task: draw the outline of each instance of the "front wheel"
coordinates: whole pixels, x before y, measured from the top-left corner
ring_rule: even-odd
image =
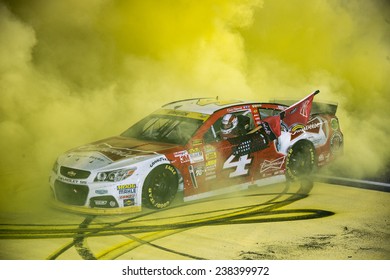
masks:
[[[292,181],[298,179],[307,178],[312,172],[315,165],[315,149],[311,142],[304,141],[300,141],[293,146],[289,149],[286,161],[286,178]]]
[[[178,177],[177,172],[174,167],[170,165],[165,164],[157,167],[150,172],[146,178],[143,188],[142,197],[142,201],[144,205],[150,208],[161,209],[169,206],[172,202],[177,192],[178,186]]]

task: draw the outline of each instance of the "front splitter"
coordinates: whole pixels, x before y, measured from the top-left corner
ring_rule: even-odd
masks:
[[[126,214],[139,212],[143,209],[141,206],[137,206],[110,208],[90,208],[78,206],[70,205],[58,201],[52,200],[51,199],[50,204],[55,208],[61,210],[65,210],[71,212],[80,214],[97,215],[113,215]]]

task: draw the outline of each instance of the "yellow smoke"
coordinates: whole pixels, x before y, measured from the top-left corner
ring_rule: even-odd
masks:
[[[311,1],[251,0],[176,1],[74,0],[55,1],[45,0],[9,0],[0,2],[0,151],[0,179],[2,191],[3,208],[12,207],[9,197],[17,190],[37,189],[37,193],[48,192],[47,177],[52,164],[58,154],[69,148],[94,140],[118,134],[139,118],[166,103],[177,99],[206,96],[216,96],[241,99],[300,98],[316,89],[322,90],[318,100],[339,102],[339,114],[342,128],[345,133],[345,155],[339,167],[361,176],[378,172],[390,156],[386,144],[389,133],[387,122],[390,88],[387,76],[390,72],[389,24],[390,18],[385,1],[357,1],[315,0]]]
[[[345,154],[340,167],[346,173],[359,178],[377,173],[389,162],[390,149],[386,143],[390,133],[388,122],[388,112],[390,104],[390,83],[388,78],[390,71],[390,6],[384,1],[339,1],[335,0],[321,1],[276,1],[264,1],[264,7],[256,11],[254,24],[243,32],[246,44],[246,53],[250,62],[251,88],[258,92],[268,91],[274,94],[298,96],[317,88],[321,90],[321,94],[315,99],[339,102],[338,116],[345,134]]]

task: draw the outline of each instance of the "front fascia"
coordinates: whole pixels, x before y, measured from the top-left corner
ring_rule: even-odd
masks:
[[[63,186],[67,187],[68,191],[76,193],[82,188],[87,189],[85,197],[82,204],[76,205],[83,208],[97,207],[95,209],[108,208],[124,208],[135,207],[141,209],[142,195],[142,186],[147,175],[151,170],[159,165],[170,163],[165,155],[161,154],[156,154],[145,157],[131,164],[126,164],[126,160],[117,164],[116,170],[120,164],[122,168],[131,169],[135,169],[135,172],[129,177],[121,181],[113,182],[100,182],[95,179],[99,172],[108,171],[111,166],[90,171],[88,178],[82,179],[74,179],[61,175],[58,169],[57,173],[53,171],[50,177],[50,185],[57,200],[64,202],[59,189]]]

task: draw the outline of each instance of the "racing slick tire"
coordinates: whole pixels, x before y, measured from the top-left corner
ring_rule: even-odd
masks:
[[[315,149],[313,144],[308,141],[302,140],[293,145],[288,151],[286,162],[286,179],[290,181],[298,180],[305,180],[310,179],[310,175],[312,174],[315,164]]]
[[[148,208],[161,209],[166,207],[170,205],[175,197],[178,189],[178,175],[176,169],[172,166],[167,164],[163,164],[158,166],[149,173],[146,178],[143,186],[142,197],[142,204]]]

